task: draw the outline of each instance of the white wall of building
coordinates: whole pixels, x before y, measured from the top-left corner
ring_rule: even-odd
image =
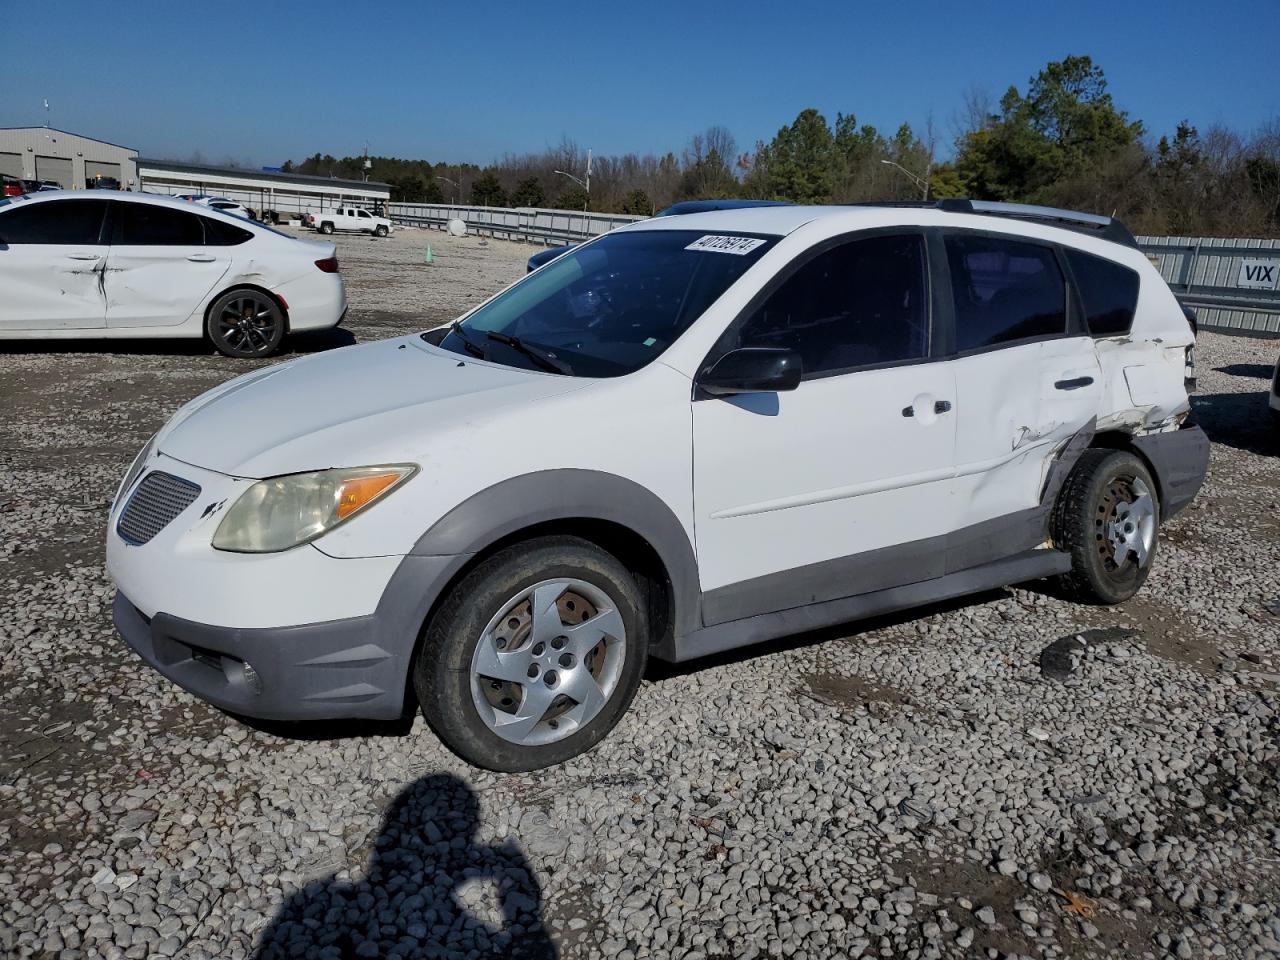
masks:
[[[390,187],[386,184],[304,177],[291,177],[287,174],[263,175],[254,171],[211,168],[198,165],[183,166],[177,163],[144,161],[139,164],[141,190],[170,195],[199,194],[223,196],[255,210],[274,210],[281,213],[319,212],[345,202],[371,209],[389,202]]]
[[[47,127],[0,128],[0,173],[31,179],[54,179],[64,188],[79,189],[89,185],[88,178],[96,174],[115,177],[126,188],[138,188],[137,150]]]

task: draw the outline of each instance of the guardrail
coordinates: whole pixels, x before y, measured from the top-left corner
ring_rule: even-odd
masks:
[[[396,222],[424,227],[444,229],[450,219],[458,218],[466,223],[469,231],[496,237],[538,243],[550,246],[581,242],[619,226],[646,218],[634,216],[541,208],[503,208],[439,204],[416,204],[392,203],[388,215]]]
[[[1138,244],[1180,299],[1196,310],[1201,328],[1261,337],[1280,337],[1280,240],[1138,236]],[[442,204],[390,204],[390,216],[395,222],[443,230],[451,218],[463,219],[470,231],[490,236],[551,246],[584,241],[619,226],[646,218],[634,216],[537,208],[503,208]]]
[[[1195,309],[1201,327],[1254,336],[1280,337],[1280,240],[1226,238],[1138,237],[1139,246],[1161,273],[1179,299]]]

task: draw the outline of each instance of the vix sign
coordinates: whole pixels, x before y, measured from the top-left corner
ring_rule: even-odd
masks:
[[[1243,288],[1269,290],[1274,290],[1280,287],[1280,260],[1243,259],[1241,263],[1238,278],[1238,286]]]

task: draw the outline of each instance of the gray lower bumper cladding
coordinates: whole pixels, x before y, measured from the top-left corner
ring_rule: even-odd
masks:
[[[409,650],[389,651],[378,644],[377,615],[307,625],[265,629],[228,628],[192,622],[161,613],[148,620],[122,593],[116,593],[113,618],[118,631],[132,649],[162,675],[197,696],[229,712],[270,720],[293,720],[327,718],[396,718],[403,708]]]
[[[1210,441],[1202,429],[1194,425],[1185,425],[1180,430],[1137,437],[1133,442],[1139,451],[1150,461],[1160,488],[1160,520],[1164,522],[1181,510],[1194,498],[1202,485],[1207,471],[1210,452]]]

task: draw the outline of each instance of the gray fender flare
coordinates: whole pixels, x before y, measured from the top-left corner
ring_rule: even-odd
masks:
[[[668,506],[652,492],[633,481],[610,473],[577,469],[558,469],[517,476],[475,493],[436,521],[418,540],[392,576],[377,611],[399,633],[415,636],[444,588],[473,557],[496,542],[529,527],[555,520],[602,520],[622,526],[647,541],[664,566],[671,586],[675,635],[680,635],[701,627],[699,582],[695,553],[685,529]]]

